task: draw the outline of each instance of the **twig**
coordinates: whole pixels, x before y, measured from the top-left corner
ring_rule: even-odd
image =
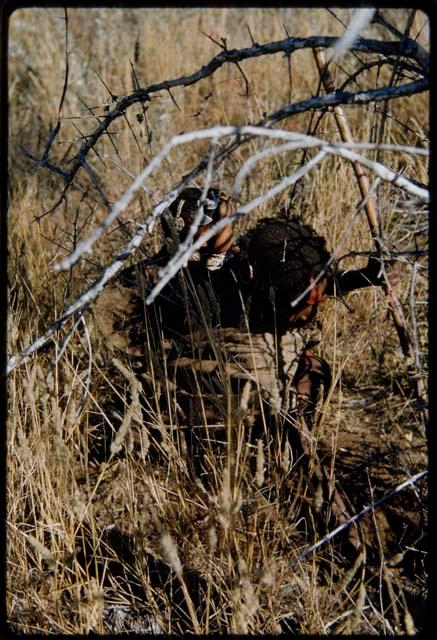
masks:
[[[136,179],[136,176],[121,164],[117,162],[112,158],[108,156],[104,156],[105,159],[113,164],[119,169],[127,175],[134,180]],[[150,190],[149,190],[143,185],[141,185],[142,190],[148,195],[150,195]]]
[[[119,97],[114,94],[113,94],[109,87],[104,80],[100,74],[96,71],[95,72],[95,73],[100,81],[103,85],[108,93],[112,101],[116,101],[118,98]]]
[[[84,329],[84,333],[87,344],[88,350],[88,367],[86,379],[85,384],[84,394],[79,406],[77,413],[78,416],[84,406],[89,390],[91,382],[92,364],[93,355],[92,350],[92,345],[90,335],[86,321],[83,312],[80,315],[80,320],[82,324]]]
[[[377,249],[382,255],[383,247],[380,236],[376,210],[375,197],[368,198],[369,190],[369,181],[367,173],[363,169],[363,165],[369,167],[368,161],[358,158],[352,163],[362,197],[367,199],[365,208],[371,233]],[[401,306],[395,292],[383,269],[385,292],[388,298],[388,304],[390,311],[404,355],[408,357],[414,358],[414,352]],[[335,88],[326,63],[324,52],[318,49],[314,53],[321,77],[327,90],[331,91]],[[334,112],[337,125],[343,141],[352,143],[353,139],[348,122],[341,107],[336,105]],[[428,412],[426,408],[425,395],[423,380],[419,377],[416,382],[418,400],[422,406],[422,411],[426,422],[428,422]]]
[[[134,90],[139,90],[140,86],[134,65],[129,57],[129,62],[131,69]],[[139,36],[138,34],[137,39],[135,45],[139,45]]]
[[[31,153],[22,145],[19,146],[24,155],[37,164],[42,167],[47,168],[61,177],[66,181],[70,178],[70,173],[65,171],[56,165],[47,160],[46,154],[47,148],[44,154],[43,158],[39,158]]]
[[[41,162],[43,165],[47,163],[48,163],[49,153],[54,140],[56,137],[60,129],[61,125],[60,120],[58,120],[55,126],[51,131],[42,157]]]
[[[373,17],[372,22],[382,25],[391,33],[401,41],[403,40],[405,44],[409,45],[415,43],[416,47],[415,58],[427,74],[429,71],[429,54],[424,48],[415,41],[403,34],[390,24],[381,14],[379,9],[377,9]]]
[[[416,258],[419,257],[429,256],[429,252],[425,250],[404,250],[396,251],[388,249],[387,254],[390,259],[398,259],[403,257],[407,257],[411,256]],[[346,254],[338,258],[337,259],[337,263],[347,258],[354,257],[359,257],[361,256],[369,258],[370,257],[378,257],[379,253],[376,251],[351,251]],[[416,267],[417,267],[417,263],[414,263]]]
[[[248,79],[241,66],[237,61],[235,64],[237,68],[240,72],[242,76],[245,83],[246,90],[245,91],[245,97],[249,97],[250,95],[250,84]]]
[[[224,48],[223,43],[218,42],[218,41],[209,34],[205,33],[207,32],[202,31],[202,34],[206,37],[222,50],[224,50]]]
[[[253,37],[249,24],[246,24],[246,27],[248,31],[252,46],[255,46],[256,44],[256,43]],[[288,37],[288,34],[287,35]]]
[[[49,371],[46,376],[45,382],[48,386],[53,377],[53,371],[57,366],[65,350],[81,320],[81,313],[69,332],[65,338],[58,353],[57,353],[55,361],[52,364]]]
[[[94,244],[118,216],[128,205],[136,193],[142,186],[147,177],[155,170],[174,147],[185,143],[207,138],[217,138],[227,136],[235,136],[240,139],[242,135],[265,136],[275,139],[282,139],[296,141],[302,146],[314,147],[321,146],[325,152],[343,157],[353,162],[359,161],[369,167],[384,180],[392,182],[400,187],[425,200],[430,199],[427,190],[418,187],[405,178],[400,176],[383,165],[366,159],[350,150],[343,145],[328,143],[320,139],[291,132],[252,126],[235,127],[229,126],[218,126],[207,129],[195,131],[174,136],[161,150],[141,172],[123,195],[115,204],[109,214],[87,238],[78,244],[73,252],[58,264],[53,267],[54,271],[70,269],[84,253],[90,253]],[[427,151],[423,149],[417,149],[416,153],[426,155]],[[199,170],[197,166],[190,175]],[[157,209],[154,215],[158,215]],[[160,212],[165,209],[161,208]]]
[[[82,164],[88,174],[98,193],[102,202],[106,207],[110,207],[110,203],[103,191],[103,190],[95,173],[91,167],[84,158]]]
[[[319,548],[327,542],[331,540],[341,532],[357,521],[366,514],[372,511],[385,502],[406,488],[414,485],[419,480],[429,472],[425,470],[409,478],[387,494],[365,507],[359,512],[347,520],[324,537],[316,543],[308,547],[294,560],[290,562],[290,567],[294,567],[298,564],[313,551]],[[285,592],[293,585],[284,585],[283,589]]]
[[[51,131],[43,154],[41,159],[39,159],[34,156],[23,147],[20,147],[26,155],[41,166],[48,168],[56,173],[65,179],[66,179],[69,174],[55,165],[49,162],[49,154],[54,141],[60,130],[63,105],[68,87],[69,67],[68,38],[68,13],[67,8],[64,8],[65,24],[65,70],[63,86],[58,108],[58,118],[56,124]]]
[[[108,137],[115,152],[120,161],[121,163],[122,161],[117,146],[114,141],[112,137],[116,134],[112,132],[109,131],[109,130],[104,133],[109,136]],[[102,119],[102,118],[94,114],[92,110],[93,108],[88,106],[80,96],[79,98],[80,102],[84,105],[87,110],[91,113],[93,118],[97,120],[98,123],[100,123]],[[86,136],[87,139],[90,136]]]
[[[120,99],[113,95],[100,76],[99,76],[111,97],[116,103],[81,147],[72,162],[71,170],[67,172],[48,164],[42,165],[63,175],[67,189],[82,165],[82,161],[101,136],[115,120],[123,115],[128,107],[139,102],[143,104],[151,99],[152,95],[164,90],[170,93],[170,89],[181,86],[189,86],[214,74],[217,69],[228,63],[237,63],[247,59],[283,52],[289,57],[294,51],[303,49],[326,48],[333,47],[339,38],[327,36],[314,36],[306,38],[289,38],[261,45],[255,44],[248,48],[224,50],[195,72],[189,75],[153,84],[135,91]],[[259,123],[271,125],[291,115],[313,109],[322,108],[330,104],[363,104],[380,100],[386,100],[427,90],[429,86],[428,78],[393,88],[372,90],[367,92],[349,93],[344,92],[330,96],[315,98],[288,106],[276,112]],[[359,39],[350,50],[383,55],[387,57],[401,55],[418,61],[423,68],[426,53],[417,43],[407,38],[401,48],[398,42]],[[215,41],[208,35],[204,34],[223,49],[223,45]]]
[[[58,120],[60,121],[62,114],[63,105],[67,91],[69,74],[69,62],[68,39],[68,23],[69,21],[68,16],[68,12],[66,7],[64,7],[65,31],[65,71],[63,88],[58,108]]]
[[[353,73],[348,74],[348,78],[344,82],[338,89],[341,93],[345,90],[347,86],[353,82],[357,82],[357,77],[364,72],[376,67],[382,67],[386,65],[394,66],[397,59],[382,59],[374,60],[370,62],[363,64],[358,70]],[[420,73],[420,69],[414,66],[400,60],[399,64],[400,68],[406,71],[409,71],[413,73]]]
[[[179,106],[170,89],[171,88],[167,88],[167,91],[173,103],[176,107],[179,112],[181,112],[181,108]]]
[[[50,149],[61,127],[61,121],[63,105],[68,87],[69,67],[68,38],[68,13],[67,8],[64,8],[65,24],[65,70],[63,87],[58,107],[58,120],[49,137],[42,159],[42,163],[48,163]]]

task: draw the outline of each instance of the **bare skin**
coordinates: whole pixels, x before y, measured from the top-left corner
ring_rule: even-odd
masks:
[[[222,254],[227,252],[231,246],[233,241],[232,223],[230,223],[217,233],[208,243],[208,250],[212,253],[217,253]],[[220,203],[217,216],[213,222],[216,222],[232,215],[235,213],[235,206],[230,198],[221,197]]]
[[[232,223],[229,223],[207,242],[201,249],[201,251],[206,251],[209,253],[218,254],[222,254],[226,253],[233,243]],[[206,225],[201,226],[197,231],[194,239],[196,240],[204,234],[216,222],[232,215],[235,211],[235,206],[230,198],[223,197],[222,195],[218,209],[215,214],[213,222]],[[186,217],[186,225],[188,228],[194,218],[195,214],[193,213]]]
[[[328,370],[321,358],[314,356],[310,350],[305,350],[302,356],[296,376],[295,381],[299,402],[300,411],[304,412],[310,404],[315,402],[318,389],[321,383],[326,387],[330,383]],[[311,276],[309,284],[314,285],[308,294],[303,305],[291,313],[288,319],[292,327],[302,327],[309,323],[315,316],[319,304],[326,300],[327,294],[332,293],[332,284],[325,278],[315,285],[315,279]],[[374,284],[381,284],[377,277],[379,270],[379,262],[371,258],[366,268],[348,272],[344,276],[340,275],[339,280],[343,293]],[[398,282],[400,277],[397,269],[389,266],[385,271],[391,286],[395,286]]]
[[[318,305],[326,299],[325,291],[327,284],[327,279],[323,279],[315,286],[315,280],[312,276],[310,279],[310,284],[313,285],[305,300],[304,306],[299,306],[297,310],[294,311],[289,315],[288,320],[292,326],[297,327],[303,326],[311,320],[317,310]]]

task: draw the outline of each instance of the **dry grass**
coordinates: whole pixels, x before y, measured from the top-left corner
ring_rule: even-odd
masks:
[[[125,357],[111,351],[93,330],[92,316],[86,318],[92,335],[92,377],[88,377],[89,347],[81,324],[58,358],[66,332],[10,374],[8,437],[8,616],[13,630],[26,633],[147,632],[329,633],[400,633],[422,628],[425,620],[426,503],[422,487],[404,493],[364,522],[361,530],[370,542],[366,561],[360,566],[344,554],[336,539],[291,569],[289,561],[314,540],[315,529],[305,508],[306,488],[297,461],[276,447],[273,434],[265,441],[249,442],[251,423],[242,404],[238,413],[231,409],[225,389],[221,410],[226,437],[221,445],[211,439],[203,443],[203,464],[209,473],[196,478],[187,448],[187,430],[177,409],[174,388],[157,374],[148,388],[139,384]],[[32,220],[55,203],[62,187],[58,178],[24,158],[19,145],[41,154],[55,118],[63,82],[65,32],[62,10],[21,9],[12,16],[10,27],[10,70],[9,351],[16,354],[37,337],[96,276],[125,238],[117,226],[99,243],[94,253],[67,274],[55,275],[50,267],[105,215],[87,175],[80,173],[67,201],[38,225]],[[315,433],[320,447],[336,461],[331,470],[349,498],[351,514],[426,465],[426,442],[414,397],[414,363],[403,359],[381,290],[370,289],[349,295],[350,310],[331,299],[321,313],[324,334],[319,353],[331,364],[335,385],[316,422]],[[86,114],[85,106],[107,105],[109,94],[95,72],[118,97],[132,90],[131,59],[141,85],[176,77],[197,69],[217,53],[217,46],[201,33],[227,38],[228,48],[250,46],[248,28],[259,43],[284,38],[284,23],[291,35],[341,34],[341,24],[325,10],[283,9],[85,9],[70,9],[70,78],[63,116]],[[90,158],[109,200],[115,201],[143,166],[173,134],[214,125],[254,122],[289,101],[287,61],[279,55],[244,62],[252,93],[245,97],[245,81],[236,67],[225,66],[211,78],[172,93],[180,111],[165,93],[151,102],[147,119],[154,136],[149,146],[144,124],[136,121],[136,106],[113,126],[118,157],[107,135],[98,144],[99,157]],[[354,217],[359,198],[351,167],[345,161],[332,157],[307,176],[296,193],[294,210],[326,237],[329,248],[335,248],[348,227],[350,231],[339,255],[373,248],[364,214]],[[411,207],[400,191],[384,184],[379,191],[379,213],[384,236],[395,250],[427,248],[427,214]],[[429,116],[426,93],[391,102],[383,142],[425,146]],[[142,220],[160,190],[165,191],[204,156],[205,144],[177,147],[122,218]],[[427,351],[427,259],[405,260],[398,293],[411,327],[410,288],[414,262],[419,265],[414,306],[423,368]],[[300,151],[268,161],[246,182],[243,201],[265,191],[300,163]],[[292,101],[302,100],[316,92],[318,76],[310,50],[293,55]],[[381,117],[370,108],[346,108],[356,141],[371,141]],[[422,157],[392,152],[383,156],[387,164],[426,184],[428,167]],[[54,159],[73,154],[68,141],[93,130],[95,119],[64,120]],[[235,153],[218,176],[227,188],[243,160],[261,145],[255,142]],[[280,198],[237,226],[237,235],[282,203]],[[338,140],[334,121],[326,114],[316,135]],[[283,124],[286,129],[307,132],[310,115],[305,113]],[[407,13],[392,10],[387,12],[402,32]],[[347,258],[341,268],[365,265],[365,258]],[[420,32],[426,16],[416,13],[412,34]],[[159,248],[159,234],[145,243],[147,253]],[[368,37],[381,37],[381,29],[372,26]],[[426,29],[418,39],[427,48]],[[335,13],[347,21],[347,10]]]

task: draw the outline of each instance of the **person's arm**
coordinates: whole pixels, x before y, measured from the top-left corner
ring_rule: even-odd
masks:
[[[215,271],[221,268],[226,258],[226,254],[233,244],[233,236],[232,221],[214,236],[200,249],[200,253],[203,259],[205,265],[208,270]],[[213,216],[213,221],[208,225],[199,229],[198,233],[202,234],[209,227],[218,221],[231,216],[235,211],[235,206],[231,199],[222,195],[218,206]]]
[[[299,414],[312,414],[317,400],[319,390],[321,385],[324,387],[324,393],[327,393],[332,381],[331,371],[329,365],[323,358],[316,356],[309,350],[305,349],[299,361],[297,370],[295,375],[294,382],[297,394],[297,406]]]
[[[233,235],[232,222],[231,222],[218,232],[208,243],[207,252],[215,254],[225,254],[232,245]],[[222,195],[218,209],[213,221],[214,223],[230,216],[235,213],[235,206],[230,198],[223,197]]]
[[[380,272],[380,260],[370,256],[366,268],[341,272],[337,272],[335,278],[330,278],[325,293],[328,295],[335,295],[334,286],[336,285],[342,294],[358,289],[371,286],[383,286],[384,282],[384,278]],[[399,274],[394,266],[386,263],[385,268],[387,276],[391,285],[394,286],[399,281]]]

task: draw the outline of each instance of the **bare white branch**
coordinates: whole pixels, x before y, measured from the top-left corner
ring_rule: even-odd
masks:
[[[54,271],[67,270],[77,262],[82,255],[91,252],[94,244],[130,203],[138,190],[143,187],[143,183],[160,164],[173,148],[179,145],[207,138],[218,139],[225,136],[235,136],[252,135],[294,141],[301,147],[321,147],[326,149],[328,153],[339,155],[351,161],[359,160],[363,164],[369,167],[384,179],[394,183],[425,201],[430,198],[427,190],[422,189],[384,166],[361,157],[348,150],[349,145],[342,143],[333,144],[318,138],[278,129],[274,130],[265,127],[247,126],[238,127],[230,126],[218,126],[206,129],[194,131],[174,136],[149,163],[115,204],[108,215],[87,238],[78,243],[74,251],[59,263],[53,266]],[[157,217],[165,208],[161,203],[154,209],[153,218]],[[408,148],[413,149],[415,153],[426,154],[426,150],[422,149]],[[365,148],[362,144],[359,148]]]
[[[370,23],[375,12],[375,8],[365,8],[363,9],[357,9],[353,12],[350,23],[347,25],[343,34],[337,41],[333,47],[331,57],[329,61],[337,61],[341,56],[343,54],[352,48],[358,37],[360,32]]]
[[[406,178],[401,176],[384,165],[378,162],[370,160],[340,145],[326,147],[327,152],[344,158],[354,162],[358,162],[370,169],[385,181],[390,182],[416,196],[425,202],[429,202],[429,192],[428,190],[418,186]]]
[[[126,174],[133,179],[134,181],[136,177],[134,174],[117,162],[112,158],[106,155],[102,156],[105,161],[109,161]],[[142,184],[142,189],[146,194],[150,194],[150,191],[143,185]]]
[[[107,217],[84,241],[78,244],[74,252],[55,267],[57,270],[70,268],[83,254],[91,252],[94,243],[132,200],[138,190],[143,187],[143,183],[175,146],[199,140],[212,138],[215,142],[223,136],[261,136],[276,140],[285,140],[292,144],[291,148],[320,148],[317,154],[309,162],[268,191],[238,208],[234,215],[219,221],[209,228],[206,233],[193,243],[194,232],[190,234],[185,244],[180,247],[178,252],[160,273],[161,279],[150,293],[146,301],[149,305],[169,281],[187,262],[191,255],[226,225],[251,211],[293,184],[310,170],[328,154],[337,155],[351,162],[358,162],[370,169],[383,180],[391,182],[423,201],[429,201],[429,191],[399,175],[381,163],[372,161],[350,149],[357,148],[375,148],[375,145],[344,143],[329,143],[324,140],[294,132],[255,126],[218,126],[210,128],[186,133],[173,137],[152,160],[136,178],[132,184],[115,204]],[[159,217],[186,185],[183,180],[178,186],[167,192],[163,200],[154,206],[150,215],[143,225],[138,225],[138,232],[120,251],[98,279],[71,305],[67,309],[63,315],[48,328],[46,332],[22,352],[9,358],[7,368],[7,374],[27,358],[45,345],[70,317],[92,304],[110,279],[114,277],[121,268],[125,260],[138,249],[146,233],[150,233]],[[270,151],[250,158],[242,167],[236,178],[237,187],[259,160],[266,156]],[[381,145],[377,148],[427,155],[427,150],[411,147],[398,147],[394,145]],[[285,145],[278,145],[271,153],[277,153],[284,151]]]

